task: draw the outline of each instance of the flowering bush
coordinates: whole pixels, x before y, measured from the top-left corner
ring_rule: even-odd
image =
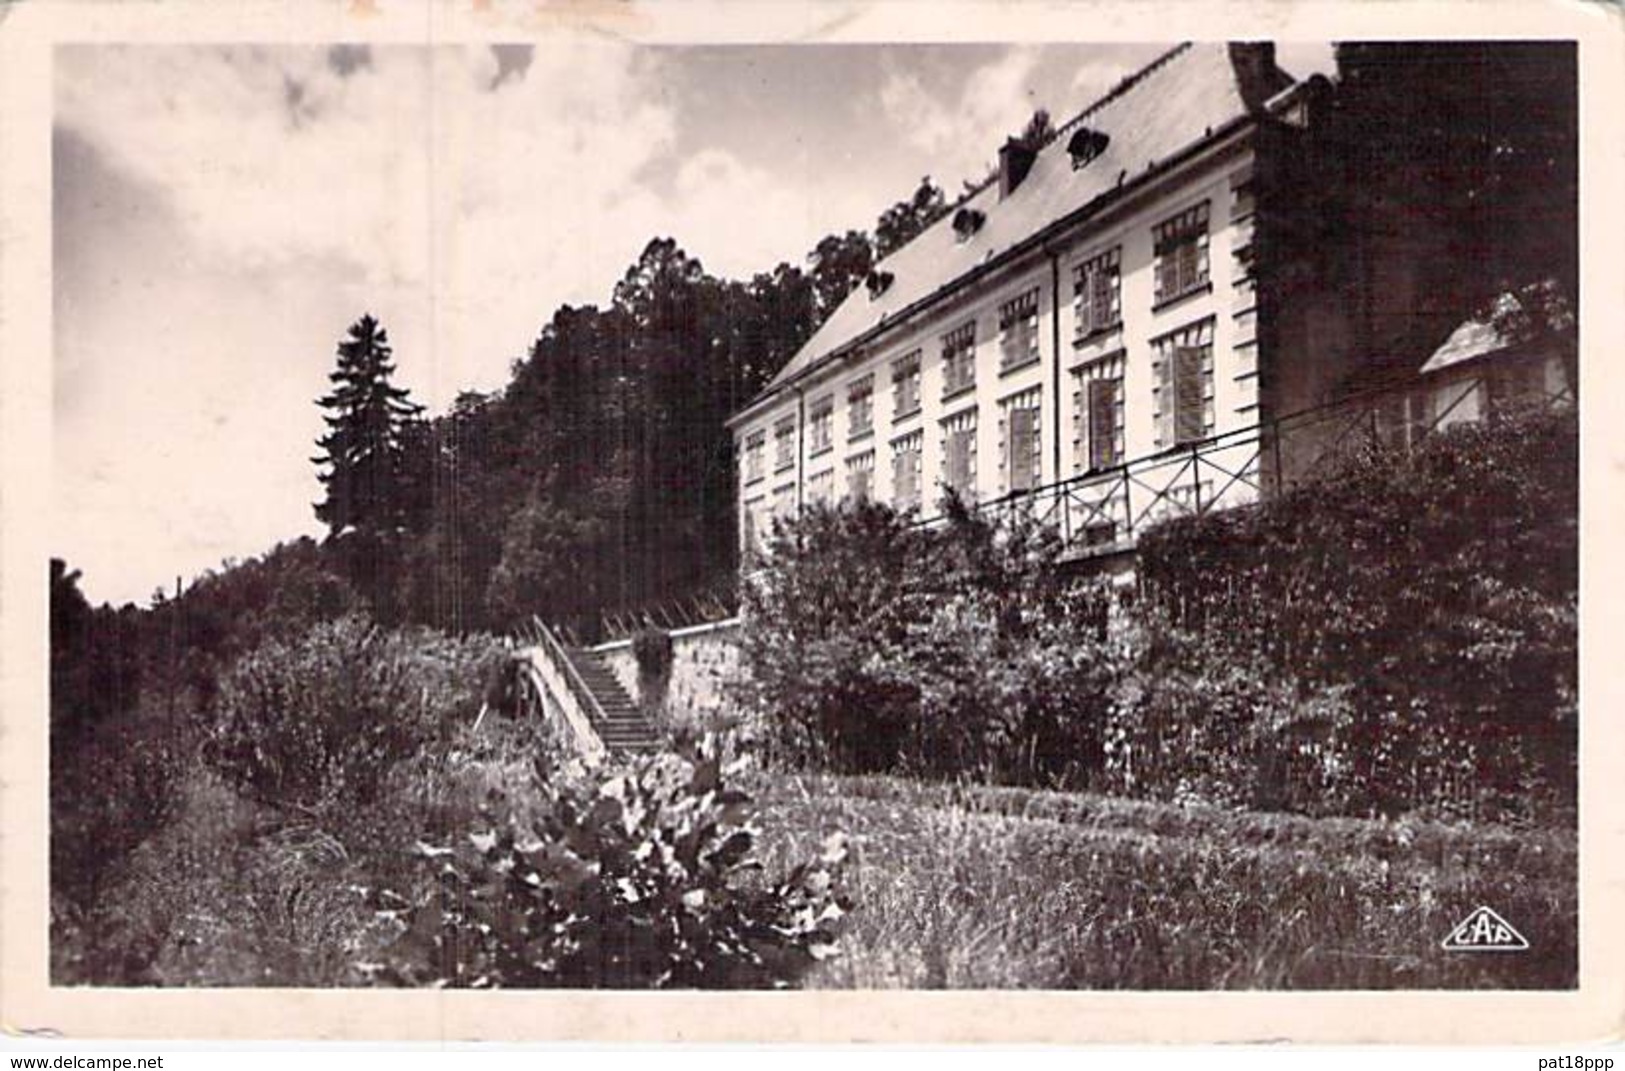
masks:
[[[846,847],[839,833],[828,838],[819,856],[775,882],[762,881],[752,856],[757,836],[750,796],[724,786],[724,764],[709,740],[691,756],[663,754],[573,783],[542,783],[541,800],[526,808],[504,802],[488,810],[483,828],[461,830],[446,844],[418,843],[415,849],[437,878],[414,902],[391,894],[381,906],[398,912],[406,932],[370,970],[382,982],[479,987],[740,988],[790,985],[813,963],[834,953],[838,926],[847,906],[838,888]]]
[[[504,656],[497,644],[482,640],[455,641],[425,630],[383,632],[362,618],[348,617],[316,626],[296,639],[270,639],[234,663],[222,684],[204,752],[211,763],[232,784],[250,796],[278,806],[296,805],[312,811],[372,800],[391,768],[445,734],[446,722],[473,721],[492,662]]]

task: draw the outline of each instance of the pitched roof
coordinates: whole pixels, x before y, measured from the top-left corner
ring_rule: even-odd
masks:
[[[1023,182],[1002,201],[996,179],[963,203],[983,213],[986,221],[969,240],[959,241],[948,214],[875,266],[895,278],[881,295],[872,299],[865,288],[857,287],[763,391],[769,393],[898,314],[938,293],[977,269],[995,263],[1019,243],[1123,187],[1250,113],[1244,90],[1224,42],[1179,45],[1133,75],[1067,123],[1037,157]],[[1066,145],[1079,124],[1110,136],[1103,153],[1075,172]],[[1277,69],[1267,73],[1269,93],[1285,87],[1292,80]]]

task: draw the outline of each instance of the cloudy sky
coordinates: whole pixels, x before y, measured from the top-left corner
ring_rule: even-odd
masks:
[[[575,41],[551,46],[62,46],[56,51],[53,147],[55,311],[54,552],[81,570],[91,599],[145,602],[155,588],[304,533],[321,534],[310,507],[320,494],[311,459],[335,343],[364,310],[381,317],[395,345],[399,382],[436,409],[464,389],[496,390],[558,304],[601,302],[650,237],[671,235],[714,273],[738,277],[801,258],[824,233],[872,225],[876,215],[928,173],[951,192],[986,170],[1000,141],[1041,105],[1064,120],[1164,45],[1030,45],[650,47]],[[1328,48],[1283,45],[1280,63],[1298,76],[1329,67]]]

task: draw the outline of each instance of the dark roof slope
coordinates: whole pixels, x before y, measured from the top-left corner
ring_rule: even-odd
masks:
[[[1243,85],[1224,42],[1184,44],[1161,56],[1070,121],[1038,155],[1024,181],[1002,202],[996,180],[964,202],[985,215],[985,222],[972,238],[960,242],[954,232],[951,213],[875,266],[895,277],[889,287],[873,300],[865,288],[856,288],[765,389],[767,394],[837,352],[886,320],[930,297],[977,268],[993,263],[1013,247],[1249,114],[1248,97],[1257,98],[1260,87]],[[1080,123],[1110,136],[1104,152],[1075,172],[1066,148],[1071,133]],[[1273,66],[1266,74],[1265,92],[1283,89],[1291,80]]]

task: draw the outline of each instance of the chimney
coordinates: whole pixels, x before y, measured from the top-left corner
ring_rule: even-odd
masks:
[[[1245,105],[1251,111],[1260,109],[1267,100],[1286,86],[1291,80],[1276,66],[1274,43],[1269,41],[1253,42],[1229,42],[1228,47],[1229,59],[1236,77],[1238,89]]]
[[[1001,147],[999,155],[1000,200],[1009,196],[1024,180],[1036,159],[1037,149],[1015,138],[1011,138]]]

